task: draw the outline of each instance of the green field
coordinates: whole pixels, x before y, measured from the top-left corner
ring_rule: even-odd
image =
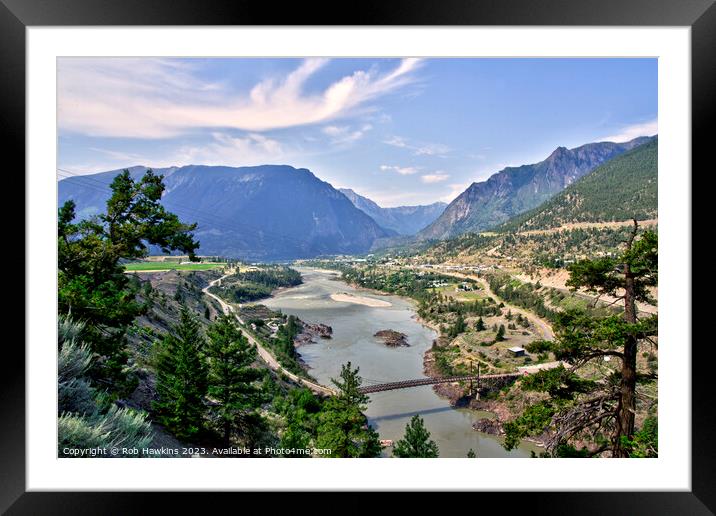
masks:
[[[168,262],[133,262],[133,263],[124,264],[126,271],[142,271],[165,270],[208,270],[227,265],[224,263],[198,263],[184,264]]]

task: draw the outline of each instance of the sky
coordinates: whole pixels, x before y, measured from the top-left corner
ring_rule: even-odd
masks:
[[[557,146],[574,147],[594,141],[621,141],[657,133],[657,59],[623,58],[537,59],[503,58],[357,59],[289,58],[63,58],[58,59],[58,168],[70,174],[88,174],[138,165],[158,168],[194,164],[240,166],[282,163],[311,170],[316,176],[338,188],[350,188],[386,207],[451,201],[473,182],[482,181],[505,167],[543,161]]]

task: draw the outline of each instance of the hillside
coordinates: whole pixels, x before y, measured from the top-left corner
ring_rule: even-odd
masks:
[[[603,164],[571,185],[541,206],[518,216],[498,227],[498,231],[525,231],[549,229],[576,223],[622,221],[632,219],[643,220],[657,218],[658,184],[658,139],[654,139]]]
[[[232,167],[191,165],[179,168],[157,169],[163,174],[166,187],[161,203],[185,221],[199,223],[195,235],[200,242],[199,253],[254,260],[280,260],[311,257],[327,254],[353,254],[368,251],[376,239],[389,236],[389,232],[381,227],[369,216],[357,208],[341,193],[306,169],[298,169],[288,166],[269,165],[237,168]],[[102,209],[109,195],[109,184],[119,170],[99,174],[64,179],[58,183],[59,204],[71,198],[76,202],[78,215],[86,218]],[[133,167],[129,172],[137,179],[146,171],[146,167]]]
[[[419,231],[427,226],[441,215],[447,204],[442,202],[438,202],[428,205],[406,206],[383,208],[372,200],[358,194],[351,189],[339,189],[356,207],[370,216],[383,228],[394,231],[397,235],[406,236],[414,235]]]
[[[126,401],[128,406],[148,411],[152,410],[151,402],[156,399],[155,384],[155,376],[153,372],[157,343],[178,324],[182,306],[186,307],[199,316],[197,320],[204,329],[216,317],[222,313],[221,308],[201,292],[202,288],[208,286],[210,281],[221,276],[220,270],[204,271],[184,271],[170,270],[158,272],[140,272],[132,273],[132,281],[140,283],[141,287],[137,301],[147,306],[146,313],[137,318],[127,333],[127,340],[134,371],[139,381],[136,389]]]
[[[130,273],[133,281],[142,285],[137,301],[147,306],[147,312],[136,319],[133,330],[128,333],[127,337],[138,357],[144,355],[148,348],[154,345],[156,339],[169,332],[179,321],[179,315],[182,305],[188,308],[194,313],[201,316],[198,320],[204,327],[213,319],[224,312],[211,298],[204,295],[201,290],[209,285],[210,281],[218,278],[224,273],[223,268],[207,271],[189,271],[173,270],[148,272],[142,271]]]
[[[538,163],[516,167],[508,167],[493,175],[484,182],[474,183],[449,204],[441,216],[429,226],[418,233],[417,237],[422,240],[450,238],[467,232],[479,232],[496,226],[519,214],[538,206],[603,163],[652,139],[647,137],[642,137],[623,143],[603,142],[586,144],[576,148],[570,149],[559,147],[546,159]]]

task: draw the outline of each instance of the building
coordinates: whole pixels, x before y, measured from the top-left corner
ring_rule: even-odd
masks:
[[[525,356],[526,352],[524,348],[516,346],[508,348],[508,352],[509,351],[516,357]]]

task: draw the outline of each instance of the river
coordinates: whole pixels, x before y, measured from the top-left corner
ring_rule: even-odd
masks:
[[[333,328],[333,338],[329,340],[317,339],[317,343],[301,346],[298,351],[309,367],[309,373],[324,385],[333,385],[329,379],[338,377],[342,364],[350,361],[355,366],[359,366],[364,385],[423,377],[423,356],[436,336],[435,332],[417,322],[413,300],[397,296],[383,295],[350,286],[340,280],[338,274],[316,269],[297,268],[304,278],[302,285],[277,292],[271,299],[261,302],[270,308],[294,315],[307,322],[327,324]],[[403,436],[406,425],[414,414],[420,414],[439,448],[441,457],[465,457],[469,449],[473,449],[479,457],[528,457],[533,447],[527,443],[509,453],[501,447],[499,438],[475,431],[471,428],[472,422],[488,415],[476,411],[452,408],[448,401],[437,396],[430,385],[412,388],[371,394],[366,413],[372,426],[379,432],[381,439],[397,440]],[[388,347],[372,335],[382,329],[392,329],[406,334],[409,347]],[[343,292],[390,302],[390,307],[375,307],[333,300],[330,295]]]

